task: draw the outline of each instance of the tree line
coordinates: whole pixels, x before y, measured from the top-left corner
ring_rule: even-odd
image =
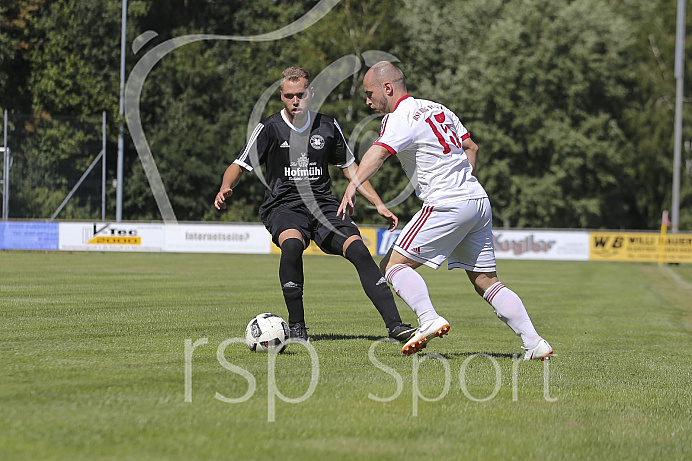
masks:
[[[360,62],[360,69],[329,92],[320,111],[336,116],[356,154],[362,154],[376,136],[380,120],[365,106],[361,83],[370,51],[385,53],[398,58],[412,96],[440,101],[458,114],[480,148],[477,174],[491,197],[496,227],[657,229],[662,210],[671,208],[675,87],[674,68],[676,0],[391,0],[340,0],[315,25],[275,41],[201,40],[178,48],[159,61],[145,80],[140,100],[142,126],[178,220],[255,221],[265,186],[253,176],[244,177],[226,212],[218,213],[211,204],[224,170],[245,144],[250,116],[261,95],[279,79],[283,68],[299,64],[315,76],[346,55]],[[22,189],[11,195],[11,210],[22,210],[24,217],[47,217],[73,185],[60,173],[67,165],[82,172],[88,163],[68,148],[79,141],[97,142],[81,125],[68,132],[52,123],[60,117],[107,113],[108,178],[114,178],[119,106],[121,2],[97,0],[4,0],[0,6],[0,108],[14,114],[30,114],[18,121],[28,140],[13,168],[22,169]],[[169,39],[193,34],[249,36],[273,32],[298,20],[321,2],[282,0],[133,0],[128,2],[126,69],[128,76],[141,57]],[[161,219],[134,145],[126,134],[123,200],[123,220]],[[385,201],[397,201],[393,211],[406,221],[420,206],[416,198],[406,194],[407,181],[396,160],[390,160],[372,182]],[[685,141],[681,177],[680,230],[692,228],[692,155]],[[354,218],[359,222],[382,224],[378,214],[361,203]],[[94,204],[76,202],[61,216],[78,218]],[[261,112],[264,117],[282,108],[276,91]],[[685,106],[683,140],[692,139],[691,110]],[[133,40],[148,30],[157,34],[134,52]],[[107,218],[115,217],[115,190],[109,186]],[[333,172],[334,190],[339,195],[347,184],[340,173]],[[685,60],[685,88],[689,88],[692,62]],[[40,128],[50,135],[30,140]]]

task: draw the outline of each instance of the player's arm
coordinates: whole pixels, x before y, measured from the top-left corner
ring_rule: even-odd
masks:
[[[221,186],[214,200],[214,206],[220,210],[226,208],[225,199],[233,194],[233,190],[237,185],[244,171],[242,167],[235,163],[231,163],[224,173]]]
[[[339,208],[337,212],[337,216],[345,215],[349,210],[352,214],[355,203],[355,198],[356,190],[372,177],[388,157],[392,156],[386,148],[373,144],[364,155],[356,172],[352,176],[343,197]]]
[[[250,139],[233,163],[231,163],[224,173],[221,186],[214,200],[214,206],[218,209],[226,209],[225,198],[231,196],[241,177],[245,171],[251,171],[260,164],[264,163],[264,159],[266,155],[269,141],[267,133],[264,123],[258,123],[253,132]]]
[[[369,181],[364,181],[357,190],[373,205],[378,208],[385,205],[381,199],[374,189]],[[344,175],[347,179],[352,180],[358,169],[358,165],[354,162],[347,167],[342,169]]]
[[[472,168],[474,175],[476,171],[477,159],[478,147],[469,136],[462,141],[462,145]]]
[[[475,175],[477,164],[477,159],[478,147],[469,136],[471,135],[454,112],[451,112],[451,117],[456,131],[462,140],[462,147],[465,151],[469,162],[472,168],[472,171]]]
[[[369,180],[363,182],[357,190],[375,207],[380,215],[389,221],[389,230],[393,231],[398,226],[398,217],[391,212],[386,206],[372,186]],[[352,180],[358,169],[357,165],[353,162],[348,167],[341,169],[347,179]]]

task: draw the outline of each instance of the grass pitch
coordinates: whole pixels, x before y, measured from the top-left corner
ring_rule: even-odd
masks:
[[[1,252],[0,259],[0,459],[134,459],[265,460],[269,459],[346,460],[415,459],[680,459],[692,459],[692,267],[621,263],[499,261],[500,279],[522,297],[537,328],[557,351],[551,362],[519,362],[520,342],[473,290],[462,271],[420,269],[429,286],[434,305],[453,325],[449,336],[430,342],[425,356],[403,357],[397,345],[379,340],[386,336],[382,320],[362,292],[353,266],[339,257],[306,256],[305,304],[312,350],[294,344],[278,357],[252,352],[234,340],[243,336],[246,323],[257,313],[269,311],[286,316],[278,281],[278,256],[153,254]],[[397,300],[404,321],[416,323],[408,306]]]

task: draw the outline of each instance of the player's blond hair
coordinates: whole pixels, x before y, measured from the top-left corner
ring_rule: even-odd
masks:
[[[286,81],[297,81],[301,79],[305,79],[307,83],[306,88],[309,84],[310,80],[310,75],[308,71],[302,68],[298,67],[289,67],[282,72],[282,85]]]

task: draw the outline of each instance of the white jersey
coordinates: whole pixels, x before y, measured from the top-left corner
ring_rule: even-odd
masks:
[[[427,204],[434,205],[488,197],[486,192],[473,174],[472,169],[461,143],[470,135],[457,116],[443,105],[427,100],[417,99],[407,95],[397,103],[394,111],[384,116],[381,127],[380,136],[374,143],[387,149],[392,155],[396,155],[416,189],[417,196]]]

